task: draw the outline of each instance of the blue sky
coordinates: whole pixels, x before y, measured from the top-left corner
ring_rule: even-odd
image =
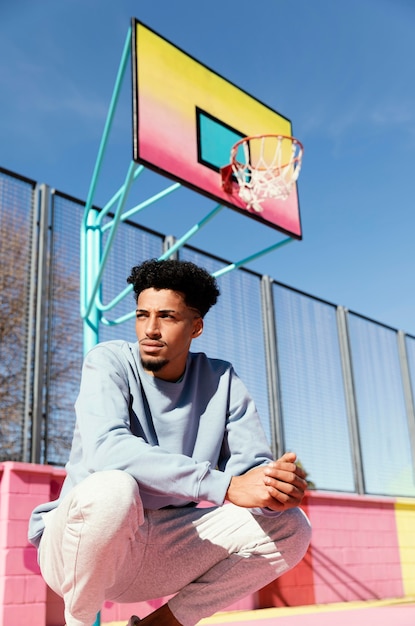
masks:
[[[193,0],[36,0],[3,0],[0,5],[0,165],[81,199],[86,198],[120,58],[131,17],[135,17],[202,62],[292,121],[294,133],[305,145],[304,162],[298,185],[304,238],[251,263],[249,267],[296,288],[415,335],[414,248],[415,213],[412,170],[415,163],[415,4],[410,0],[255,0],[197,2]],[[235,262],[282,239],[280,233],[226,209],[191,241],[196,246]],[[122,184],[131,155],[130,81],[124,87],[105,164],[103,180],[98,185],[96,203],[102,205]],[[210,201],[184,189],[173,199],[140,213],[139,222],[163,233],[180,236],[214,206]],[[153,176],[144,186],[169,184]]]

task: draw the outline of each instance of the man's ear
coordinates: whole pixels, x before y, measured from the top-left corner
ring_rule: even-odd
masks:
[[[204,325],[203,318],[199,317],[194,320],[193,332],[192,333],[192,338],[196,338],[200,336],[202,334]]]

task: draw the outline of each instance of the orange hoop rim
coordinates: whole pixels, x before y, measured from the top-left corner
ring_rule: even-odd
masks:
[[[299,154],[292,159],[289,163],[280,166],[281,169],[285,167],[290,164],[300,163],[304,149],[303,144],[296,138],[292,136],[288,135],[284,135],[279,133],[266,133],[264,134],[259,134],[255,135],[247,136],[237,141],[232,147],[230,157],[230,163],[236,167],[245,167],[245,165],[236,159],[236,154],[238,150],[239,146],[248,143],[252,140],[267,138],[274,138],[284,140],[289,140],[294,145],[298,146],[299,150]]]
[[[221,186],[224,192],[232,195],[234,190],[234,183],[238,184],[240,197],[246,191],[253,198],[266,194],[270,197],[285,199],[288,195],[291,185],[297,180],[301,167],[304,148],[302,143],[293,136],[276,133],[267,133],[248,136],[239,139],[232,147],[230,153],[230,159],[228,164],[220,168],[221,180]],[[275,153],[276,157],[281,149],[283,140],[289,141],[291,149],[290,155],[286,155],[286,162],[263,161],[261,153],[258,159],[254,158],[256,162],[251,161],[252,154],[249,142],[253,140],[263,140],[269,138],[276,139]],[[244,146],[244,163],[236,158],[239,146]],[[255,177],[254,173],[258,174],[259,178]],[[254,200],[250,200],[252,207]],[[262,142],[261,151],[264,147]]]

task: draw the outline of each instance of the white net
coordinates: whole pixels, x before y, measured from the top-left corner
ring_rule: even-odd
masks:
[[[303,150],[302,144],[293,137],[274,135],[265,135],[261,136],[248,137],[238,142],[233,148],[231,154],[232,171],[235,176],[239,186],[239,194],[242,200],[246,203],[247,207],[259,212],[263,210],[261,202],[268,198],[280,199],[284,200],[290,195],[292,187],[298,177],[300,172]]]

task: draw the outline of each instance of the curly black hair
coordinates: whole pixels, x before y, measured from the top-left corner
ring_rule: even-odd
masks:
[[[136,300],[142,291],[149,288],[153,288],[157,290],[168,289],[182,293],[187,306],[197,309],[203,318],[210,308],[215,304],[220,293],[215,278],[204,269],[188,261],[150,259],[132,268],[131,275],[127,278],[127,282],[133,285]]]

